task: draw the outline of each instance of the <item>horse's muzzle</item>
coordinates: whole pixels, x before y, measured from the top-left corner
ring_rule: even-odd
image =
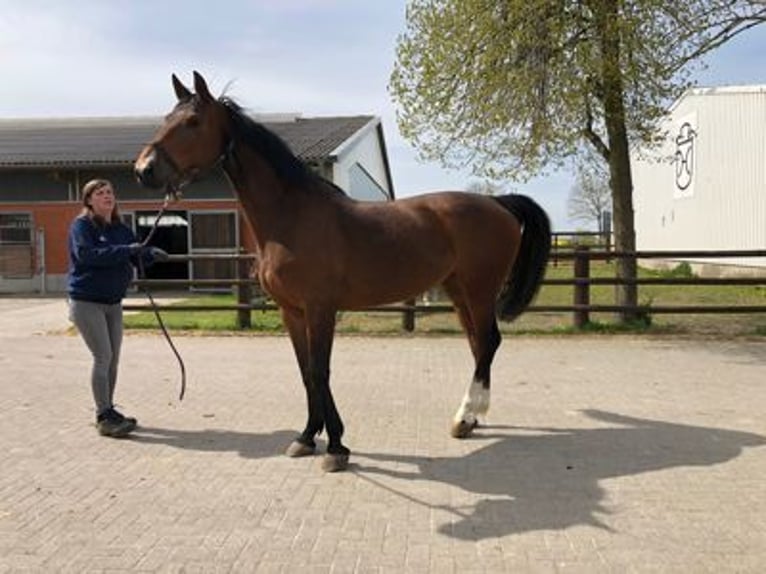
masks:
[[[142,186],[152,188],[159,188],[164,187],[165,183],[161,178],[159,173],[161,170],[158,166],[158,156],[153,146],[147,146],[141,153],[135,162],[134,167],[134,172],[137,180]]]

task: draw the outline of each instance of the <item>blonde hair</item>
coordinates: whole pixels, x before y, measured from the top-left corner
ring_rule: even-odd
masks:
[[[103,221],[103,218],[93,212],[92,206],[89,202],[94,192],[106,186],[108,186],[114,189],[112,184],[109,180],[103,179],[92,179],[85,184],[82,189],[82,198],[83,208],[81,215],[86,216],[101,223],[120,223],[122,220],[116,199],[109,221]]]

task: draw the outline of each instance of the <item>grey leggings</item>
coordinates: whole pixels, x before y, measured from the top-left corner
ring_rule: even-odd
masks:
[[[123,316],[121,303],[113,304],[105,304],[83,301],[69,300],[69,318],[74,323],[85,342],[93,357],[93,363],[91,375],[91,386],[97,415],[113,407],[113,399],[117,376],[118,366],[123,333]]]

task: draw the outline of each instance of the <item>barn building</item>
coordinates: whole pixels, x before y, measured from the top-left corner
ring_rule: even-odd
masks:
[[[123,217],[141,239],[152,226],[162,202],[157,191],[142,188],[133,177],[133,163],[142,147],[161,124],[161,118],[133,117],[115,118],[0,119],[0,293],[52,293],[65,291],[68,260],[66,244],[68,229],[72,219],[81,211],[81,188],[90,178],[106,178],[114,183]],[[306,118],[288,113],[253,116],[283,138],[297,156],[352,197],[361,200],[392,200],[394,192],[381,121],[375,116],[321,117]],[[252,251],[254,242],[226,178],[219,168],[204,179],[187,187],[180,201],[171,205],[151,242],[173,254],[232,253]],[[153,266],[150,276],[166,279],[212,278],[221,272],[221,262],[209,261],[169,262]]]
[[[674,103],[663,123],[664,140],[659,148],[650,152],[637,150],[632,158],[637,249],[642,250],[745,250],[766,248],[766,86],[692,88]],[[751,257],[731,259],[696,259],[688,261],[699,275],[766,274],[766,259]]]

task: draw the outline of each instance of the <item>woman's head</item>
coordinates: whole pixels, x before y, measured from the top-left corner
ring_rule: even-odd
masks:
[[[96,219],[106,222],[115,223],[121,221],[115,194],[111,182],[105,179],[95,179],[88,181],[82,188],[83,214]]]

